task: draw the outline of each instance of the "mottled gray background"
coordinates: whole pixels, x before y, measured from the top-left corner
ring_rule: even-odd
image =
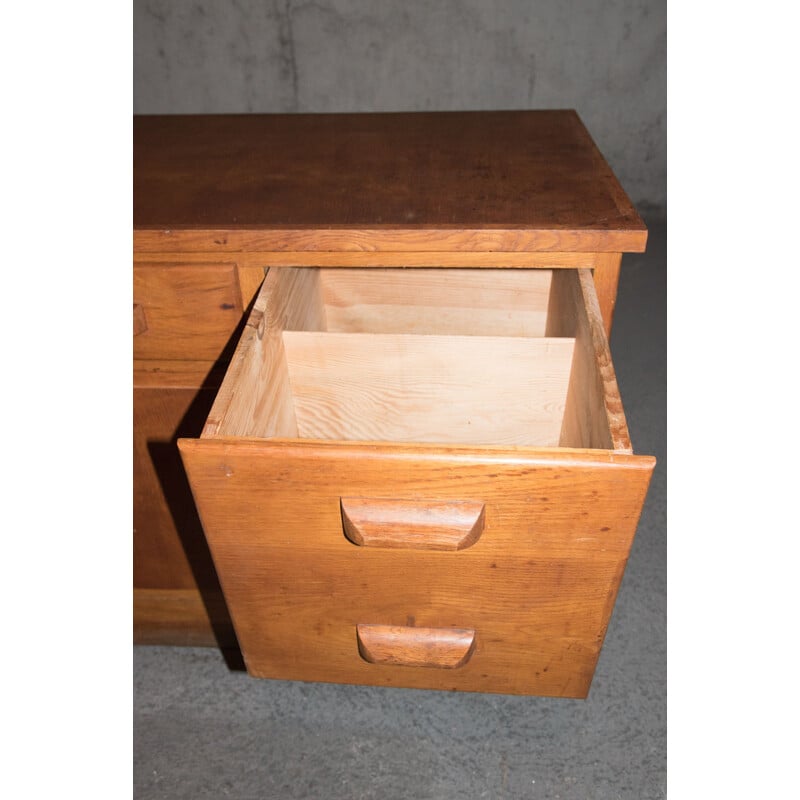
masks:
[[[363,0],[134,0],[134,113],[207,113],[381,111],[575,108],[635,204],[643,211],[658,212],[666,209],[666,0],[408,0],[404,2],[370,2]]]

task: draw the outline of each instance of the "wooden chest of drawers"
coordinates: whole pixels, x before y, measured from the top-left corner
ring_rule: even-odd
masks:
[[[228,609],[250,674],[264,677],[582,697],[588,690],[655,460],[632,452],[608,345],[621,252],[645,248],[645,228],[574,112],[474,112],[470,113],[137,118],[135,125],[135,365],[147,401],[169,405],[173,421],[192,401],[208,417],[202,429],[172,428],[166,450],[178,443],[206,538],[163,525],[140,498],[134,544],[142,554],[136,592],[152,587],[148,620],[139,620],[140,640],[203,640],[187,608],[210,610],[218,633],[225,638]],[[195,577],[205,568],[207,586],[172,567],[182,554]],[[145,442],[150,411],[134,419],[134,436]],[[185,497],[172,503],[173,519],[195,513]]]

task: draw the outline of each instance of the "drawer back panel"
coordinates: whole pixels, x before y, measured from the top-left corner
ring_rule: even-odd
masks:
[[[575,340],[567,338],[545,338],[296,332],[286,331],[283,335],[295,412],[300,437],[316,439],[539,445],[558,447]]]
[[[536,337],[545,336],[552,271],[547,269],[527,270],[467,269],[355,269],[339,268],[322,270],[320,277],[328,331],[339,332]]]

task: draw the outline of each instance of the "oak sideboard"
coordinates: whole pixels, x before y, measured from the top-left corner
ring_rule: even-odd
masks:
[[[574,697],[587,695],[656,460],[632,448],[608,344],[622,253],[644,251],[647,229],[576,113],[555,111],[140,116],[134,117],[134,480],[134,642],[239,647],[249,673],[257,677]]]

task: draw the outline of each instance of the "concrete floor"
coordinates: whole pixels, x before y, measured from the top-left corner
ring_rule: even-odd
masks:
[[[635,451],[655,455],[658,461],[589,697],[583,701],[257,680],[230,668],[217,649],[134,647],[133,772],[134,795],[138,800],[224,798],[426,799],[467,798],[545,798],[549,800],[647,800],[666,796],[666,221],[648,218],[650,236],[646,255],[625,255],[611,343],[617,375]]]

